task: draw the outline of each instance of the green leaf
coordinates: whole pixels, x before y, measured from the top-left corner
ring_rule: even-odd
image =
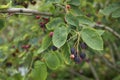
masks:
[[[79,22],[79,24],[83,24],[90,25],[91,26],[95,24],[93,21],[88,18],[84,16],[78,16],[77,18]]]
[[[48,67],[49,68],[53,70],[57,69],[60,65],[60,61],[58,57],[57,58],[56,54],[52,53],[49,53],[46,58],[45,61]]]
[[[55,18],[49,22],[46,26],[48,30],[54,30],[59,24],[63,22],[64,21],[60,18]]]
[[[64,26],[60,27],[59,27],[54,30],[54,34],[52,40],[54,45],[59,48],[64,45],[67,39],[68,32],[66,27]]]
[[[11,6],[12,2],[13,1],[9,0],[11,1],[5,5],[0,5],[0,10],[3,9],[7,9]]]
[[[116,18],[120,17],[120,8],[116,10],[112,13],[112,17],[114,18]]]
[[[43,41],[40,48],[38,49],[37,54],[39,54],[44,51],[50,46],[52,38],[48,35],[46,35],[42,41]]]
[[[80,0],[71,0],[67,3],[75,6],[79,6],[80,4]]]
[[[101,36],[105,31],[103,30],[96,30],[99,35]]]
[[[46,80],[47,76],[47,68],[45,64],[43,62],[37,61],[36,63],[35,61],[34,68],[31,73],[32,80]]]
[[[120,2],[116,2],[118,3],[113,3],[109,5],[102,10],[100,10],[101,13],[107,16],[108,16],[113,12],[119,8],[120,8]]]
[[[0,30],[4,27],[5,21],[2,19],[0,19]]]
[[[62,52],[64,60],[64,61],[66,64],[70,64],[71,63],[70,54],[70,46],[66,43],[62,48]]]
[[[65,19],[68,24],[75,26],[79,26],[79,23],[75,16],[71,15],[73,14],[68,13],[65,15]]]
[[[97,32],[95,29],[91,28],[90,28],[86,27],[88,28],[83,28],[81,32],[81,36],[84,42],[91,48],[97,50],[103,50],[103,41],[101,37]]]
[[[45,2],[50,3],[60,3],[62,1],[60,0],[45,0]]]
[[[53,51],[53,54],[57,54],[55,55],[59,58],[61,66],[63,64],[64,64],[63,54],[62,56],[61,52],[57,52]]]
[[[70,8],[71,13],[75,15],[76,16],[83,16],[83,12],[80,10],[82,9],[80,9],[76,6],[71,6],[71,10]]]

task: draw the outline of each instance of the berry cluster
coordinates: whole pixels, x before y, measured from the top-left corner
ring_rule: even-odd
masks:
[[[86,55],[87,54],[80,52],[82,53],[78,53],[75,48],[71,48],[71,53],[70,58],[73,59],[76,63],[80,63],[81,61],[85,59]]]
[[[79,63],[86,58],[86,54],[83,52],[78,52],[75,48],[71,48],[71,53],[70,58],[73,60],[77,63]],[[87,47],[87,46],[83,41],[80,45],[81,49],[86,49]]]
[[[39,25],[42,29],[44,31],[46,27],[46,25],[49,21],[49,18],[45,18],[38,15],[35,17],[35,18],[39,20],[40,19]]]

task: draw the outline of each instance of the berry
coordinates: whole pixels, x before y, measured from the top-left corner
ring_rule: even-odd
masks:
[[[91,14],[87,13],[89,14],[86,14],[87,17],[91,17]]]
[[[95,22],[98,24],[101,24],[101,22],[99,21]]]
[[[80,53],[80,57],[81,59],[85,59],[86,55],[85,53]]]
[[[28,44],[28,45],[25,46],[26,49],[30,48],[32,46]]]
[[[28,44],[29,45],[22,45],[22,48],[24,49],[28,49],[32,46]]]
[[[8,67],[11,67],[12,65],[12,63],[11,62],[7,62],[5,65]]]
[[[40,19],[40,16],[36,16],[36,19]]]
[[[72,7],[70,5],[66,5],[66,9],[68,10]]]
[[[82,42],[80,45],[80,46],[82,49],[86,49],[87,47],[86,43]]]
[[[40,27],[43,28],[45,27],[45,23],[44,22],[40,22]]]
[[[74,53],[73,55],[72,53],[70,56],[71,59],[74,59],[75,57]]]
[[[74,59],[74,60],[76,63],[80,63],[81,61],[80,62],[80,57],[78,56],[77,55]]]
[[[31,4],[34,5],[36,4],[36,1],[30,1]]]
[[[53,36],[54,32],[50,32],[49,35],[51,38]]]
[[[43,19],[45,22],[46,25],[49,21],[49,18],[43,18]]]
[[[75,48],[71,48],[71,54],[75,54],[76,52]]]
[[[25,1],[22,5],[26,8],[28,8],[28,3],[26,2]]]
[[[53,46],[50,48],[54,51],[58,50],[57,49],[57,47]]]

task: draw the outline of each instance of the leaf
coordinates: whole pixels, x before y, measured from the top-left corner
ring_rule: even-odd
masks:
[[[64,62],[63,55],[59,52],[55,52],[54,50],[53,54],[57,54],[55,55],[59,58],[60,62],[60,65],[64,64]]]
[[[66,64],[70,64],[71,63],[70,54],[70,48],[68,44],[66,43],[62,48],[62,52],[64,60],[64,61]]]
[[[96,30],[99,35],[101,36],[105,31],[103,30]]]
[[[36,61],[34,67],[34,68],[31,73],[32,80],[46,80],[47,76],[47,69],[46,65],[42,62],[38,61]]]
[[[80,4],[80,0],[71,0],[67,3],[75,6],[79,6]]]
[[[81,32],[81,36],[84,42],[91,48],[97,50],[103,50],[103,41],[101,37],[97,32],[95,29],[91,28],[83,28]]]
[[[93,21],[88,18],[84,16],[78,16],[77,18],[79,22],[79,24],[83,24],[90,25],[91,26],[95,24]]]
[[[62,1],[60,0],[45,0],[45,2],[50,3],[60,3]]]
[[[7,9],[11,6],[12,2],[11,0],[10,1],[8,4],[4,5],[0,5],[0,10],[3,9]]]
[[[52,38],[48,35],[46,35],[42,41],[43,41],[40,48],[38,49],[37,54],[39,54],[44,51],[50,46]]]
[[[65,16],[65,19],[67,23],[73,25],[74,26],[78,26],[79,24],[78,19],[77,21],[76,17],[69,13],[68,12]]]
[[[104,14],[104,15],[108,16],[113,12],[119,8],[120,8],[120,2],[115,2],[117,3],[113,3],[109,5],[102,10],[100,10],[100,13]]]
[[[115,18],[119,18],[120,16],[120,8],[116,10],[112,13],[112,17]]]
[[[68,32],[66,27],[64,26],[60,27],[59,27],[54,30],[54,34],[52,40],[54,45],[59,48],[64,45],[67,39]]]
[[[55,18],[49,22],[46,26],[48,30],[54,30],[59,24],[63,22],[64,21],[60,18]]]
[[[76,6],[71,6],[71,10],[70,8],[71,13],[75,15],[76,16],[83,16],[83,12],[80,10],[82,9],[80,9]]]
[[[55,55],[57,54],[49,53],[46,58],[45,61],[48,67],[49,68],[53,70],[57,69],[60,65],[60,61],[58,57]]]
[[[2,19],[0,19],[0,30],[4,27],[5,21]]]

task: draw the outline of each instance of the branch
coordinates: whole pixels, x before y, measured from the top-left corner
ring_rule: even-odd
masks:
[[[115,31],[111,28],[102,24],[95,24],[95,26],[93,27],[97,27],[102,28],[110,32],[115,36],[120,39],[120,34]]]
[[[39,15],[50,16],[54,16],[50,13],[46,12],[40,12],[36,10],[29,9],[23,8],[10,8],[6,10],[0,10],[0,13],[12,13],[16,14],[23,13],[29,13],[35,15]]]
[[[95,80],[99,80],[98,74],[97,73],[94,67],[90,61],[88,63],[91,70],[95,79]]]

